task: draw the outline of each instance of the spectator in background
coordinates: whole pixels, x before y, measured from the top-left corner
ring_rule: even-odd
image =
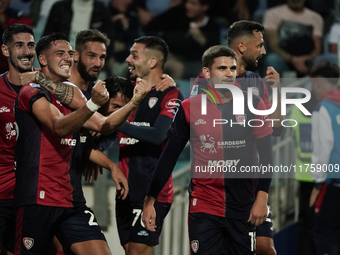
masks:
[[[298,194],[297,194],[299,201],[297,236],[297,250],[296,254],[301,255],[314,255],[315,251],[312,232],[314,215],[314,207],[310,207],[309,201],[314,185],[310,170],[311,158],[313,148],[312,144],[311,129],[312,129],[311,124],[312,120],[311,116],[305,116],[296,105],[294,105],[291,112],[290,119],[296,121],[291,121],[292,127],[294,134],[297,157],[296,160],[296,166],[302,166],[301,171],[295,171],[294,176],[295,180],[299,182]],[[309,112],[313,112],[317,102],[313,91],[312,91],[310,100],[304,105]]]
[[[4,31],[11,25],[15,23],[19,23],[24,24],[30,26],[32,26],[32,22],[30,18],[28,16],[24,16],[20,10],[17,10],[13,8],[9,7],[11,3],[11,0],[1,0],[0,5],[0,33],[1,31],[0,39],[1,37],[0,45],[4,44],[3,43],[1,38]],[[0,74],[6,72],[9,68],[8,64],[7,59],[1,52],[0,55]]]
[[[328,48],[329,46],[329,52],[331,53],[338,54],[338,44],[340,41],[340,22],[335,22],[337,23],[332,24],[329,35],[329,43]]]
[[[336,88],[339,81],[339,66],[333,63],[324,61],[319,63],[313,67],[310,76],[314,78],[311,81],[313,90],[318,101],[321,101],[314,110],[312,116],[312,135],[313,149],[311,162],[316,171],[311,171],[315,184],[310,199],[310,206],[315,205],[315,215],[313,229],[313,234],[315,245],[317,255],[339,255],[339,237],[338,237],[340,225],[340,205],[338,202],[340,195],[340,179],[339,174],[340,150],[340,127],[339,123],[340,109],[340,90]]]
[[[140,23],[144,26],[148,24],[152,19],[164,12],[168,9],[170,9],[180,4],[182,4],[183,0],[161,0],[163,1],[155,0],[135,0],[136,9],[137,11]]]
[[[287,0],[286,4],[271,8],[265,12],[263,24],[265,28],[268,45],[271,53],[266,56],[265,61],[265,66],[273,66],[282,76],[284,71],[288,71],[293,70],[297,72],[299,76],[306,75],[309,71],[310,65],[314,58],[321,53],[323,30],[323,20],[321,16],[313,11],[304,7],[305,0]]]
[[[47,35],[56,32],[61,32],[65,34],[69,37],[72,46],[74,49],[74,43],[76,35],[79,31],[90,29],[97,29],[100,31],[109,35],[111,30],[110,25],[110,21],[106,6],[101,1],[95,0],[63,0],[55,3],[52,7],[50,11],[43,35]]]
[[[169,57],[165,71],[167,73],[175,79],[195,77],[200,74],[201,68],[201,57],[204,51],[211,46],[219,44],[220,38],[219,27],[212,17],[208,16],[207,12],[209,11],[211,0],[186,0],[184,4],[172,8],[153,19],[144,29],[147,34],[154,34],[162,37],[168,43],[171,54]]]
[[[137,15],[132,8],[133,0],[111,0],[110,2],[109,9],[112,25],[111,29],[113,30],[112,37],[110,38],[111,42],[111,51],[113,51],[113,56],[108,58],[108,63],[112,71],[115,75],[126,76],[128,67],[125,61],[127,55],[129,55],[129,48],[134,44],[134,39],[139,37],[141,32],[141,27]]]

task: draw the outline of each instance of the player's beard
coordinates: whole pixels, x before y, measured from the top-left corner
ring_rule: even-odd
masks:
[[[260,59],[259,58],[255,58],[255,59],[251,56],[249,56],[246,54],[242,56],[242,59],[245,64],[245,68],[248,69],[253,69],[257,68],[258,64],[259,63],[255,61]]]
[[[77,68],[79,73],[80,73],[81,77],[86,81],[96,81],[98,78],[100,72],[100,68],[99,70],[98,75],[91,75],[89,74],[89,70],[86,70],[86,66],[82,63],[82,61],[80,57]]]
[[[14,58],[12,57],[14,56],[10,55],[10,62],[13,67],[14,67],[21,73],[32,71],[33,65],[33,64],[31,61],[31,65],[26,67],[27,66],[22,66],[18,63],[20,63],[20,61],[18,57]],[[31,56],[27,56],[30,62],[34,57],[34,56],[29,55]]]

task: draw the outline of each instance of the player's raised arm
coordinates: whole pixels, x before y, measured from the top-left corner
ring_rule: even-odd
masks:
[[[137,108],[140,103],[151,89],[150,85],[138,78],[136,85],[134,89],[134,94],[131,100],[124,106],[118,110],[114,112],[107,117],[102,116],[100,113],[95,113],[84,125],[85,128],[105,134],[109,134],[117,130],[120,125],[122,125],[132,112]]]
[[[66,115],[64,115],[59,111],[57,107],[50,103],[46,98],[47,97],[42,97],[35,101],[32,106],[32,110],[33,114],[37,117],[39,121],[61,137],[67,137],[75,132],[92,116],[94,112],[93,105],[100,106],[104,104],[109,100],[109,96],[104,83],[100,80],[94,87],[92,97],[86,104],[77,110]]]
[[[86,104],[87,101],[86,98],[78,87],[62,82],[58,82],[54,81],[42,72],[37,71],[35,72],[28,72],[20,74],[21,86],[31,82],[35,82],[38,83],[49,91],[53,95],[63,104],[71,109],[78,109]]]

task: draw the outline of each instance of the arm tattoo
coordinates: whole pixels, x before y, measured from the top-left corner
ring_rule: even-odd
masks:
[[[75,88],[73,86],[65,84],[62,82],[56,82],[41,72],[36,72],[35,75],[35,81],[37,82],[45,88],[52,94],[63,104],[66,106],[70,105],[73,101],[75,92],[74,91]]]

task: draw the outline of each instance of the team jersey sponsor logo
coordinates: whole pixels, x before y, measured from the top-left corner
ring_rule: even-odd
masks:
[[[127,137],[129,138],[122,137],[119,142],[120,144],[124,144],[131,145],[135,144],[139,142],[139,140],[136,140],[138,139]]]
[[[66,138],[62,138],[60,144],[64,145],[75,146],[76,146],[77,140],[77,139]],[[87,137],[85,136],[80,136],[80,141],[81,143],[85,143],[87,139]]]
[[[243,124],[244,126],[247,118],[246,114],[239,114],[241,115],[236,115],[236,119],[239,125],[240,123],[241,127]]]
[[[194,253],[198,253],[197,252],[199,248],[199,241],[198,240],[195,240],[191,241],[191,245],[190,243],[191,248]]]
[[[165,106],[166,108],[170,108],[179,107],[181,103],[181,100],[179,99],[174,98],[172,99],[167,102]]]
[[[200,140],[202,144],[201,146],[201,150],[202,152],[217,153],[216,149],[215,148],[215,143],[214,137],[213,137],[209,135],[200,135]]]
[[[156,104],[158,100],[159,99],[155,97],[151,97],[149,100],[148,104],[150,108],[153,108]]]
[[[26,249],[29,250],[33,247],[34,243],[34,239],[29,237],[24,237],[23,239],[23,243]]]
[[[217,147],[220,148],[238,148],[245,147],[246,145],[246,140],[237,140],[235,141],[218,141],[217,143]]]
[[[16,137],[16,132],[15,123],[12,123],[10,122],[5,124],[5,128],[7,133],[6,135],[6,139],[10,140],[13,138],[11,137]]]
[[[229,166],[237,166],[240,161],[240,159],[233,159],[231,160],[209,160],[208,162],[208,166],[218,167]]]
[[[0,109],[0,113],[9,112],[10,112],[10,109],[5,106],[2,106]]]
[[[252,87],[252,93],[257,96],[259,96],[260,95],[258,87]]]
[[[137,126],[146,126],[150,127],[150,123],[146,122],[130,122],[130,124]]]
[[[198,119],[195,123],[195,125],[201,125],[206,124],[206,121],[203,119]]]

